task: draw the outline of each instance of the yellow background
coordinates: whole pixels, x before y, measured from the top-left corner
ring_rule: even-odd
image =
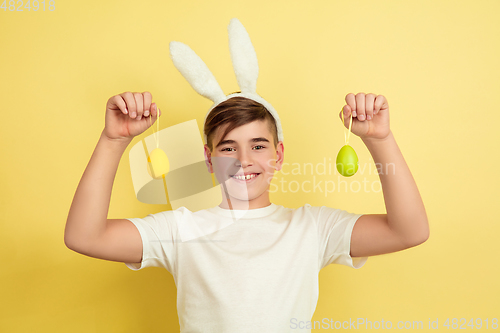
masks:
[[[151,91],[154,100],[165,112],[161,128],[196,118],[201,129],[203,118],[212,102],[198,95],[178,72],[169,58],[168,42],[174,40],[186,43],[205,61],[226,94],[239,90],[230,61],[226,29],[231,18],[237,17],[247,29],[258,55],[260,70],[257,92],[269,101],[281,115],[285,139],[285,161],[289,163],[319,163],[331,158],[332,164],[345,139],[338,115],[346,94],[360,92],[382,94],[389,100],[392,131],[419,187],[430,220],[431,236],[425,244],[400,252],[372,257],[360,271],[332,264],[320,272],[320,299],[313,319],[332,318],[336,320],[363,318],[373,321],[423,321],[425,329],[429,320],[439,319],[440,331],[446,318],[500,318],[498,199],[500,55],[500,1],[260,1],[60,1],[55,1],[55,11],[0,11],[0,106],[1,110],[0,237],[2,260],[0,271],[0,332],[179,332],[173,276],[158,267],[134,272],[121,263],[86,257],[64,247],[64,226],[75,191],[104,126],[105,105],[108,98],[125,91]],[[270,195],[273,202],[283,206],[326,205],[358,213],[385,213],[382,191],[339,191],[328,194],[285,191]],[[142,204],[134,197],[127,149],[117,170],[108,218],[141,217],[164,210],[165,206]],[[306,174],[284,176],[278,172],[275,180],[297,181],[337,179],[337,175],[325,176]],[[361,165],[373,163],[361,139],[352,135],[350,142],[359,155]],[[376,174],[364,171],[347,180],[377,182]],[[128,147],[151,133],[150,129]]]

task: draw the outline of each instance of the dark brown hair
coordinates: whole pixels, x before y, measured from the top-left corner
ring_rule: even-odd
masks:
[[[204,132],[207,137],[207,144],[210,150],[213,151],[213,139],[218,128],[223,126],[229,124],[225,130],[220,140],[222,141],[229,132],[238,127],[257,120],[264,121],[268,120],[269,130],[273,135],[274,141],[274,146],[276,147],[278,143],[277,134],[277,129],[275,121],[273,117],[267,109],[261,104],[253,100],[243,97],[233,97],[216,106],[207,117],[204,128]]]

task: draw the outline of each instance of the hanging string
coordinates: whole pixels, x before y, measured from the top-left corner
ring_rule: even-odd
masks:
[[[342,122],[344,127],[345,145],[348,145],[350,134],[351,132],[352,120],[353,118],[351,113],[350,119],[348,132],[346,135],[346,130],[344,122],[344,116],[343,107],[341,112],[342,116]]]
[[[155,135],[154,127],[153,129],[152,124],[151,117],[152,119],[152,113],[151,116],[149,117],[150,123],[150,127],[152,128],[154,139],[155,139],[157,148],[159,148],[159,125],[160,117],[159,110],[157,107],[157,130]]]

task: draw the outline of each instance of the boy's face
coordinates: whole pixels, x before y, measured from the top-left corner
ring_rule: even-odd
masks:
[[[274,140],[267,123],[263,121],[255,121],[234,129],[221,141],[225,127],[219,128],[213,140],[213,151],[208,150],[208,145],[205,145],[205,154],[207,165],[211,173],[215,172],[216,177],[220,184],[224,186],[222,208],[228,208],[226,203],[229,199],[233,209],[254,209],[268,206],[270,202],[269,197],[269,187],[276,170],[280,170],[283,162],[284,154],[284,147],[282,141],[278,142],[278,146],[274,148]],[[250,179],[238,179],[244,176],[250,175]]]

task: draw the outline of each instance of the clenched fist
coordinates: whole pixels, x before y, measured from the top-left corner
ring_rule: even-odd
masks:
[[[384,139],[390,134],[389,115],[389,108],[387,99],[381,95],[359,93],[355,95],[350,93],[345,96],[346,103],[339,115],[340,119],[342,119],[342,111],[344,114],[344,126],[348,129],[351,114],[353,116],[351,132],[363,139]]]
[[[157,108],[155,103],[152,103],[152,97],[151,93],[147,92],[140,93],[136,92],[126,92],[112,97],[107,101],[106,109],[104,134],[110,139],[119,140],[130,140],[134,137],[142,133],[152,125],[156,121],[158,113],[161,115],[161,111]]]

